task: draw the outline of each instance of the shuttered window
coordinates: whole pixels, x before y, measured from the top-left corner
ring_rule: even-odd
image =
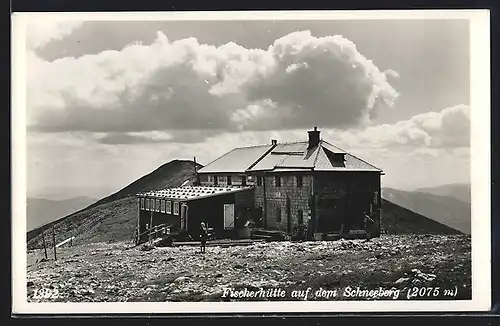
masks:
[[[179,215],[179,202],[174,202],[173,205],[173,211],[174,215]]]
[[[155,206],[156,212],[160,212],[160,199],[156,199],[156,203]]]
[[[298,176],[296,177],[297,183],[297,187],[301,188],[303,184],[303,178],[302,176]]]
[[[168,201],[167,199],[166,204],[166,212],[167,214],[171,214],[172,212],[172,210],[171,201]]]
[[[145,200],[145,210],[148,211],[149,211],[150,207],[149,199],[147,197]]]

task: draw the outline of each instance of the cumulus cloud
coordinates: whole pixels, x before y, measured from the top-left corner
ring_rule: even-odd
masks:
[[[144,141],[155,137],[129,133],[145,133],[153,131],[166,131],[176,140],[202,140],[208,136],[225,132],[304,128],[319,124],[325,127],[343,129],[358,126],[365,126],[381,107],[391,107],[399,95],[388,81],[387,76],[397,76],[393,70],[381,71],[358,51],[353,43],[341,36],[315,37],[308,31],[291,33],[277,40],[267,50],[250,49],[231,43],[217,47],[200,43],[194,38],[170,42],[164,34],[159,32],[155,41],[149,45],[133,44],[119,51],[108,51],[76,58],[64,58],[49,63],[33,59],[28,68],[34,70],[28,84],[28,125],[31,130],[42,132],[81,131],[111,133],[103,142]],[[175,136],[185,130],[193,131],[196,137]],[[60,27],[58,35],[63,35],[69,29]],[[44,37],[39,35],[37,44],[43,44]]]
[[[429,112],[417,115],[407,120],[400,121],[394,124],[385,124],[377,126],[369,127],[359,132],[351,132],[353,131],[342,132],[330,131],[330,134],[341,142],[346,144],[351,147],[364,147],[381,148],[385,147],[430,148],[452,149],[466,147],[470,147],[470,109],[468,105],[456,105],[442,110],[438,112]],[[431,150],[424,153],[431,153]]]

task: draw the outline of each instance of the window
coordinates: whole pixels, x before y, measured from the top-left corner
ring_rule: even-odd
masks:
[[[276,187],[281,187],[281,177],[279,176],[275,176],[275,183]]]
[[[225,176],[218,176],[218,183],[225,184],[227,181],[227,177]]]
[[[297,178],[297,187],[301,188],[303,184],[303,178],[304,177],[300,176],[295,177]]]
[[[161,200],[161,209],[160,209],[162,213],[165,213],[165,200]]]
[[[232,183],[231,176],[227,176],[227,185],[231,185]]]
[[[160,199],[156,199],[156,205],[155,203],[156,212],[160,212]]]
[[[247,181],[245,182],[252,184],[255,182],[255,177],[250,175],[248,176],[247,177]]]
[[[277,207],[276,210],[276,218],[278,223],[281,223],[281,207]]]
[[[217,176],[213,176],[214,181],[213,182],[216,187],[218,184],[218,177]]]
[[[257,186],[262,186],[262,178],[263,177],[259,176],[257,178]]]
[[[150,205],[149,200],[147,197],[145,200],[145,210],[148,211],[149,209],[149,203]]]
[[[179,215],[179,202],[174,202],[173,207],[174,216],[175,215]]]
[[[208,182],[211,183],[214,181],[214,177],[212,175],[208,175]]]
[[[155,203],[154,199],[150,199],[150,211],[154,211],[155,209]]]
[[[246,176],[242,176],[241,178],[241,182],[242,186],[246,186],[247,177]]]
[[[303,224],[304,220],[303,222],[303,212],[302,210],[298,210],[297,213],[298,219],[298,223],[299,225]]]
[[[167,214],[171,214],[172,212],[171,201],[166,201],[166,212]]]
[[[140,209],[143,210],[145,209],[145,200],[144,198],[140,198]]]

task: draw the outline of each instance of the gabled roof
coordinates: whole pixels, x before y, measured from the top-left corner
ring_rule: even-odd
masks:
[[[215,173],[219,172],[226,173],[244,173],[256,162],[275,146],[273,145],[262,145],[258,146],[255,146],[236,148],[208,164],[204,167],[198,170],[199,173]]]
[[[266,145],[237,148],[222,156],[198,171],[201,173],[236,173],[264,171],[284,172],[295,171],[373,171],[383,172],[382,170],[345,151],[338,147],[321,139],[319,145],[311,149],[308,149],[308,141],[304,141],[289,143],[283,143],[275,145]]]
[[[200,186],[185,186],[181,187],[171,188],[160,190],[150,191],[142,193],[137,194],[137,196],[142,197],[146,197],[160,199],[166,199],[182,201],[187,201],[221,195],[243,191],[252,189],[254,186],[226,186],[222,187]]]

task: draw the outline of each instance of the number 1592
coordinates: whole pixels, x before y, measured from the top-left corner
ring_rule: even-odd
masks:
[[[59,293],[58,289],[42,288],[40,289],[35,289],[34,291],[33,298],[36,299],[55,299],[59,297]]]

